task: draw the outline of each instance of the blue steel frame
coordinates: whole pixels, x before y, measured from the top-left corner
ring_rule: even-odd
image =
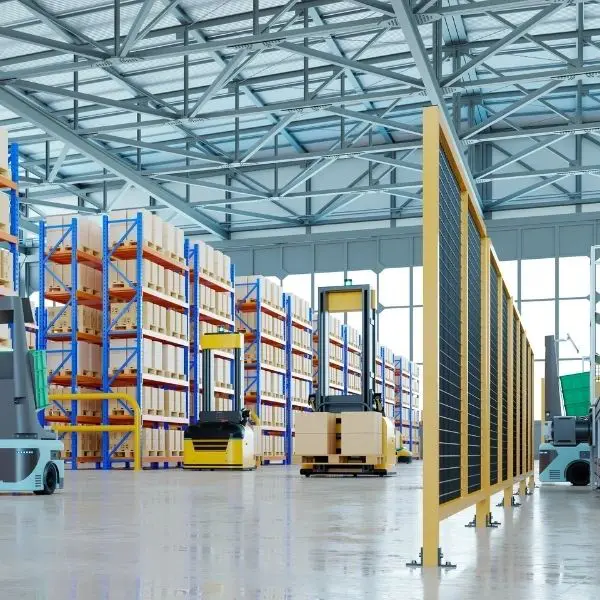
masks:
[[[346,395],[349,393],[348,383],[349,375],[349,360],[348,337],[348,328],[347,324],[342,324],[342,332],[343,350],[342,354],[343,370],[343,394]]]
[[[310,342],[312,347],[313,327],[312,328],[313,319],[312,308],[308,308],[307,323],[294,322],[291,304],[292,299],[291,295],[286,295],[286,395],[286,410],[285,453],[286,457],[285,464],[291,464],[293,453],[293,414],[294,408],[292,392],[292,387],[293,379],[300,379],[309,383],[309,396],[313,391],[313,376],[301,376],[293,371],[293,336],[292,331],[295,326],[309,332],[310,336]],[[312,366],[313,350],[301,354],[306,357],[310,357]],[[303,411],[312,411],[312,408],[303,407],[296,407],[296,410]],[[308,405],[308,396],[304,401]]]
[[[18,246],[19,234],[19,202],[17,190],[9,189],[10,209],[10,234],[18,238],[16,243],[10,242],[8,243],[10,251],[13,257],[13,288],[16,294],[19,295],[19,287],[20,283],[18,258],[19,254]],[[19,148],[17,143],[10,143],[8,151],[8,157],[11,179],[15,183],[19,183]]]
[[[399,420],[399,428],[401,437],[403,440],[403,427],[404,423],[403,414],[404,403],[403,376],[405,369],[409,374],[408,394],[408,428],[409,426],[408,443],[409,449],[412,453],[413,446],[414,412],[413,408],[414,394],[413,382],[414,372],[414,364],[404,357],[400,357],[394,361],[396,366],[400,373],[400,382],[396,391],[396,408],[397,410],[395,418]]]
[[[188,266],[190,267],[190,276],[186,278],[186,296],[190,301],[193,296],[195,302],[190,302],[189,314],[190,348],[189,372],[194,383],[193,387],[190,382],[188,414],[190,418],[190,423],[195,423],[198,418],[198,414],[201,409],[200,404],[200,386],[202,358],[200,343],[200,323],[207,320],[201,307],[200,300],[201,276],[200,263],[201,265],[200,248],[198,244],[192,244],[186,239],[184,243],[184,250]],[[231,292],[218,292],[222,293],[229,293],[230,299],[230,313],[232,317],[232,325],[222,322],[226,330],[235,331],[235,266],[230,264],[230,279],[232,286]],[[234,363],[231,359],[230,375],[233,379]]]
[[[394,359],[395,371],[399,371],[399,384],[396,384],[396,398],[394,418],[395,429],[400,432],[400,439],[403,444],[403,382],[402,365],[404,358],[399,357]],[[396,381],[396,374],[395,379]]]
[[[142,212],[134,216],[120,219],[110,219],[107,215],[103,215],[103,304],[105,308],[103,312],[102,391],[110,392],[115,380],[128,367],[135,363],[136,375],[136,400],[142,411],[142,389],[144,384],[143,361],[143,287],[142,283],[144,237]],[[133,297],[125,303],[122,311],[112,321],[110,310],[110,293],[109,286],[111,269],[117,272],[134,291]],[[124,242],[131,239],[135,240],[135,281],[130,280],[111,260],[117,248]],[[114,457],[114,455],[131,434],[127,432],[111,450],[108,432],[103,432],[102,455],[102,469],[110,469],[114,463],[124,463],[127,469],[134,460],[129,457]],[[113,328],[121,316],[134,302],[136,306],[136,325],[135,338],[129,332],[119,333]],[[110,225],[125,225],[124,232],[113,248],[109,247],[109,231]],[[113,373],[109,373],[110,363],[110,352],[125,352],[125,360]],[[109,424],[109,416],[108,398],[102,401],[102,424]],[[186,380],[189,381],[189,346],[184,346],[184,372]],[[163,425],[166,430],[170,424],[182,425],[181,420],[175,418],[154,423],[155,428]],[[135,347],[123,346],[114,346],[111,342],[120,339],[135,339]],[[189,418],[189,388],[188,386],[185,400],[186,422]],[[119,401],[125,411],[133,417],[133,410],[120,400]],[[186,301],[189,302],[189,285],[185,285]],[[153,468],[158,468],[160,461],[150,463]],[[184,313],[188,318],[189,325],[189,308]],[[170,464],[164,460],[164,469]]]
[[[75,393],[79,392],[78,377],[79,369],[78,360],[79,342],[77,334],[79,330],[78,315],[78,307],[79,303],[77,295],[78,287],[77,256],[78,244],[78,218],[72,218],[70,225],[48,225],[42,220],[39,224],[39,276],[40,306],[37,312],[38,318],[38,348],[46,351],[47,354],[61,354],[62,360],[54,373],[48,375],[48,384],[52,386],[57,373],[64,369],[71,369],[70,393]],[[45,285],[46,273],[51,274],[69,294],[69,299],[52,321],[48,322],[48,315],[45,306]],[[71,252],[71,282],[70,286],[60,279],[52,269],[51,265],[55,264],[52,259],[53,255],[63,243],[70,239]],[[52,335],[55,341],[70,341],[71,350],[48,350],[48,337],[52,326],[70,306],[71,312],[71,332],[62,336]],[[78,414],[78,401],[72,400],[70,414],[57,400],[52,403],[70,420],[70,424],[76,425]],[[71,447],[72,455],[70,461],[72,469],[76,470],[78,465],[78,433],[72,432]],[[45,254],[46,238],[48,230],[58,230],[62,233],[56,244]],[[40,411],[39,418],[42,424],[45,424],[44,412]],[[100,467],[100,460],[95,465]]]
[[[244,318],[245,311],[236,310],[236,317],[248,331],[253,333],[253,340],[243,346],[246,352],[256,344],[256,376],[248,379],[244,389],[244,399],[252,385],[256,383],[256,414],[260,419],[262,406],[262,322],[263,304],[261,299],[262,295],[262,280],[258,278],[252,282],[236,283],[236,287],[245,287],[247,291],[237,302],[242,304],[250,300],[254,301],[256,305],[256,329],[250,327]],[[284,325],[284,351],[287,351],[288,341],[288,319],[288,314],[285,310],[287,303],[286,294],[282,294],[282,304],[286,315]],[[284,374],[284,406],[287,415],[287,394],[291,393],[286,391],[291,385],[285,383],[288,375]],[[264,430],[269,430],[269,426],[264,426],[260,428],[264,435],[271,435]],[[286,427],[283,437],[287,438],[287,426],[289,419],[286,418]],[[284,440],[284,447],[288,447],[290,443]],[[266,462],[270,462],[267,457]]]

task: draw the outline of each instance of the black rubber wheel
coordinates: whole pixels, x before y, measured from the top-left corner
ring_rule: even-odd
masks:
[[[43,478],[44,490],[33,491],[37,495],[52,495],[55,491],[58,485],[58,472],[56,466],[52,463],[48,463],[45,468]]]
[[[307,472],[303,474],[305,475],[304,476],[308,478],[309,478],[311,474]]]
[[[565,475],[567,480],[574,486],[580,487],[587,486],[590,482],[590,467],[589,463],[582,461],[578,461],[573,463],[569,466]]]

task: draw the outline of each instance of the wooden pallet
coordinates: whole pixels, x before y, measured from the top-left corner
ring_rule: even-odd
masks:
[[[166,456],[166,454],[164,450],[154,451],[150,450],[148,451],[147,452],[147,456],[152,457],[162,457]]]
[[[82,250],[88,254],[92,255],[96,257],[100,257],[101,255],[101,253],[99,251],[86,246],[81,246]]]
[[[294,462],[308,465],[309,464],[320,464],[343,465],[374,465],[381,464],[384,460],[384,456],[371,455],[347,456],[335,454],[336,455],[312,456],[294,456]]]

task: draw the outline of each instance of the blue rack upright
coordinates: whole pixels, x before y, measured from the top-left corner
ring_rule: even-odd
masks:
[[[289,394],[286,383],[286,367],[269,364],[262,358],[262,346],[272,346],[285,352],[286,348],[287,315],[284,309],[286,304],[285,294],[281,293],[281,309],[263,301],[263,280],[258,276],[245,282],[236,281],[236,316],[238,330],[244,331],[245,355],[250,355],[252,350],[257,362],[245,362],[245,383],[244,396],[245,406],[254,405],[257,414],[263,423],[261,427],[264,464],[282,462],[286,461],[285,450],[285,442],[286,424],[274,425],[263,420],[263,412],[269,412],[264,406],[286,409],[286,398]],[[278,337],[263,331],[263,319],[266,315],[283,323],[283,337]],[[281,382],[278,391],[272,390],[268,394],[264,389],[264,378],[267,373],[275,374],[276,380]],[[267,447],[278,444],[280,438],[284,442],[280,450],[270,451]],[[251,313],[255,325],[248,322]]]
[[[234,287],[235,275],[235,267],[231,263],[227,280],[220,280],[201,269],[203,245],[192,244],[186,239],[185,244],[185,252],[190,270],[188,283],[190,304],[190,381],[189,408],[190,422],[195,423],[198,417],[198,412],[204,408],[200,406],[201,358],[200,337],[202,325],[204,323],[216,328],[222,327],[225,331],[235,331],[235,291]],[[228,313],[220,314],[201,304],[202,295],[201,290],[202,286],[221,294],[228,294]],[[220,397],[231,397],[233,389],[215,387],[215,394]],[[233,371],[233,354],[226,352],[215,352],[215,356],[230,361]]]
[[[294,303],[296,299],[294,295],[286,294],[285,298],[286,320],[286,377],[285,381],[286,389],[285,395],[286,401],[285,428],[285,464],[291,464],[293,453],[293,432],[294,412],[309,411],[313,409],[308,402],[309,397],[312,393],[313,383],[312,369],[313,363],[313,352],[312,348],[313,332],[313,325],[312,310],[309,305],[304,316],[294,311]],[[294,340],[296,330],[305,340],[304,344]],[[294,395],[294,391],[297,387],[307,388],[303,393]],[[295,358],[302,363],[296,366]]]
[[[103,269],[101,257],[82,249],[79,240],[79,219],[65,217],[61,223],[51,224],[41,221],[39,225],[39,277],[40,303],[38,327],[38,346],[47,352],[48,363],[57,362],[56,368],[49,373],[48,384],[63,387],[73,394],[86,389],[97,389],[101,387],[101,364],[96,365],[98,371],[84,372],[79,364],[80,344],[102,345],[101,332],[85,331],[79,320],[79,306],[88,306],[98,310],[102,310],[102,298],[99,290],[83,288],[78,280],[78,265],[85,265],[99,271]],[[50,405],[56,409],[50,416],[39,415],[43,421],[75,424],[98,424],[101,419],[93,414],[80,414],[78,401],[71,401],[69,408],[55,401]],[[80,456],[78,445],[80,434],[71,433],[71,451],[70,461],[72,469],[77,469],[79,463],[94,463],[99,467],[100,457],[92,454],[88,456]],[[44,299],[52,301],[62,306],[61,310],[49,321]],[[57,272],[62,265],[71,265],[71,281],[65,281]],[[56,324],[66,312],[70,311],[70,321],[68,327],[57,328]],[[57,241],[50,247],[47,238],[50,232]],[[46,287],[46,277],[52,277],[53,286]],[[55,361],[50,360],[54,356],[59,358]]]
[[[150,235],[145,235],[143,213],[132,211],[122,218],[111,219],[107,216],[103,216],[103,300],[105,308],[103,315],[103,357],[102,390],[109,392],[114,388],[135,387],[136,400],[142,411],[143,428],[181,429],[189,423],[189,339],[175,336],[155,328],[144,327],[143,311],[145,302],[181,313],[185,319],[189,319],[188,284],[184,285],[185,293],[183,298],[144,285],[143,271],[145,260],[181,275],[187,282],[189,270],[183,247],[180,251],[181,261],[149,245]],[[143,356],[145,340],[150,340],[183,350],[184,369],[183,378],[169,376],[145,370]],[[143,402],[143,388],[154,388],[184,392],[184,413],[159,414],[158,409],[151,414]],[[108,433],[104,433],[102,448],[103,469],[119,462],[127,467],[134,461],[129,452],[121,452],[130,433],[125,434],[111,449]],[[126,404],[119,401],[122,414],[109,414],[109,403],[104,399],[102,409],[102,424],[120,424],[133,422],[133,412]],[[182,464],[181,455],[160,456],[142,456],[143,464],[156,468]],[[130,308],[134,309],[136,322],[125,327],[116,325]],[[120,311],[113,319],[109,307],[112,300],[124,303]],[[132,265],[132,270],[125,273],[117,266],[116,259]],[[123,283],[117,287],[112,280],[116,275]],[[114,244],[108,243],[112,236],[116,240]],[[111,371],[111,364],[118,364]]]

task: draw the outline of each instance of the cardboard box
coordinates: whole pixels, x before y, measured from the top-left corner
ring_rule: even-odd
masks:
[[[343,412],[341,415],[341,428],[342,440],[346,434],[353,434],[372,433],[381,435],[382,431],[382,414],[375,412]]]
[[[323,412],[318,412],[314,413],[308,412],[301,412],[296,417],[296,435],[300,434],[316,434],[327,435],[336,433],[336,414]]]
[[[7,174],[9,173],[8,156],[8,131],[4,128],[0,128],[0,170]]]
[[[381,455],[382,451],[382,437],[381,433],[373,433],[342,433],[341,442],[341,454],[345,456],[354,456]]]

